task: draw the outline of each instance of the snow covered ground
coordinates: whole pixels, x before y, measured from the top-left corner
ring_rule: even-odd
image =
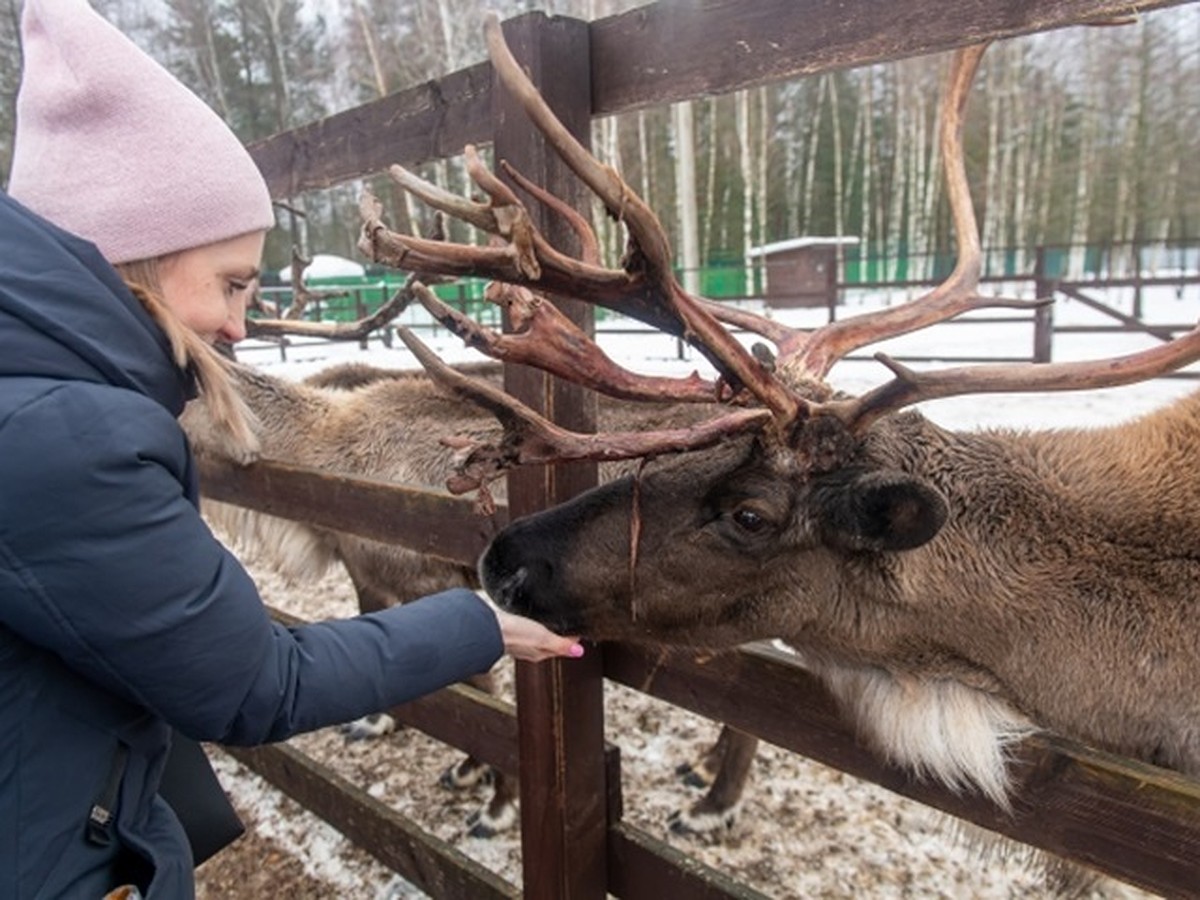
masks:
[[[960,843],[932,811],[878,788],[767,745],[761,749],[739,826],[721,843],[697,844],[667,834],[666,815],[691,800],[670,774],[676,762],[690,761],[716,733],[711,723],[615,685],[606,696],[608,737],[622,746],[627,819],[774,898],[1040,898],[1048,896],[1036,877],[1017,863],[981,859]],[[376,745],[346,745],[334,730],[299,738],[296,743],[512,882],[520,880],[519,840],[514,836],[485,841],[465,837],[463,819],[479,800],[452,796],[436,786],[436,775],[457,756],[420,733],[403,731]],[[290,891],[296,896],[378,899],[424,896],[347,844],[335,831],[284,799],[231,759],[215,752],[224,784],[273,855],[301,867],[310,889]],[[1101,426],[1134,417],[1199,388],[1195,380],[1164,378],[1133,386],[1067,393],[974,395],[922,404],[923,413],[943,425],[956,428]],[[894,356],[1026,356],[1033,344],[1032,326],[1025,316],[1011,324],[947,324],[879,346]],[[399,341],[391,350],[372,340],[369,351],[352,344],[289,347],[283,363],[277,347],[241,348],[239,358],[285,378],[298,378],[348,358],[394,368],[415,368],[415,361]],[[259,560],[247,560],[269,602],[308,617],[354,614],[354,594],[342,573],[300,590],[285,583]],[[675,339],[648,334],[607,334],[600,330],[599,344],[620,363],[644,372],[708,371],[705,361],[695,353],[680,361]],[[1055,336],[1055,361],[1103,357],[1137,351],[1160,343],[1153,338],[1131,334],[1074,334]],[[1145,292],[1144,309],[1147,321],[1174,324],[1195,322],[1200,314],[1200,288],[1162,288]],[[857,394],[888,378],[888,371],[875,361],[839,363],[830,382]],[[1075,301],[1059,299],[1054,316],[1059,324],[1111,324],[1109,320]],[[200,898],[224,896],[214,867],[236,865],[236,845],[201,870]],[[478,358],[447,333],[421,330],[420,334],[448,361]],[[808,327],[824,321],[823,309],[775,313],[785,323]],[[1127,314],[1133,304],[1130,290],[1094,294]],[[854,296],[843,309],[846,315],[887,302],[881,296]],[[1145,896],[1130,888],[1108,887],[1105,897]],[[258,844],[248,865],[268,865]],[[418,313],[408,312],[403,320],[419,323]],[[267,892],[239,896],[276,896]]]

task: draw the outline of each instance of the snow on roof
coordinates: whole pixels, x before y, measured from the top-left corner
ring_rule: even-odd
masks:
[[[818,246],[857,245],[860,241],[859,237],[847,236],[838,237],[832,236],[808,236],[779,241],[767,244],[760,247],[752,248],[749,252],[750,257],[766,256],[774,253],[807,247]]]
[[[355,261],[339,256],[328,254],[315,254],[312,258],[312,263],[305,270],[304,275],[306,279],[313,278],[352,277],[365,275],[365,267]],[[279,277],[283,282],[289,283],[291,279],[291,266],[279,269]]]

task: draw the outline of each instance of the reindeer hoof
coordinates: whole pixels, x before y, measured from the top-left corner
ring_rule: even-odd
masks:
[[[439,778],[439,785],[448,790],[465,790],[480,785],[490,785],[494,779],[494,775],[490,767],[477,762],[469,757],[445,770]]]
[[[711,780],[707,779],[704,773],[700,772],[694,767],[688,764],[682,764],[676,768],[676,773],[680,778],[681,782],[688,787],[700,789],[707,789],[711,784]]]
[[[676,767],[675,774],[685,786],[702,789],[708,789],[713,782],[715,775],[710,768],[702,762],[697,764],[682,763]]]
[[[482,812],[478,811],[469,816],[466,822],[468,827],[467,834],[471,838],[490,839],[496,836],[498,832],[490,825],[485,821]]]
[[[736,823],[738,811],[736,807],[725,810],[703,809],[700,803],[688,810],[677,810],[668,817],[668,828],[674,834],[685,837],[696,838],[720,839],[732,831]]]
[[[515,803],[503,803],[496,809],[487,806],[471,814],[466,821],[468,828],[468,837],[488,839],[495,837],[502,832],[512,829],[517,824],[517,815]]]
[[[396,731],[398,726],[394,718],[386,714],[373,714],[341,725],[339,729],[347,742],[377,738]]]

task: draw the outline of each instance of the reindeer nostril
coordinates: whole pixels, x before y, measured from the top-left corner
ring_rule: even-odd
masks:
[[[511,589],[516,589],[522,586],[528,579],[528,571],[526,567],[522,566],[517,569],[507,580],[505,587]]]
[[[517,611],[522,607],[521,589],[528,579],[528,570],[522,566],[501,578],[497,579],[489,579],[490,583],[486,584],[487,589],[499,606],[507,611]]]

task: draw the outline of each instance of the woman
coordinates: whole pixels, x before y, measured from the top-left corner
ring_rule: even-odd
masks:
[[[242,746],[270,741],[381,710],[490,668],[504,651],[527,661],[583,653],[577,642],[501,612],[463,589],[361,617],[288,629],[271,622],[246,571],[211,534],[198,513],[194,464],[176,417],[199,389],[233,435],[251,453],[253,436],[210,343],[244,337],[243,318],[273,214],[264,181],[236,138],[206,106],[80,0],[28,0],[21,23],[25,57],[9,195],[0,197],[0,792],[0,898],[103,897],[113,891],[171,900],[194,895],[193,854],[178,815],[158,792],[175,735]]]

